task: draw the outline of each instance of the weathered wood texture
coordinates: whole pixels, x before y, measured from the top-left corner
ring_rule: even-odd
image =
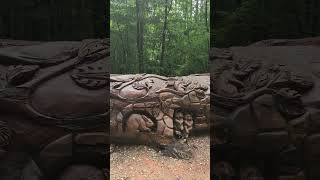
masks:
[[[232,47],[225,49],[212,48],[210,55],[211,83],[213,87],[211,91],[211,104],[213,129],[214,155],[213,159],[216,171],[214,173],[216,177],[240,177],[244,179],[306,179],[311,180],[320,178],[318,169],[320,162],[319,155],[320,135],[320,104],[319,77],[320,67],[319,38],[294,40],[267,40],[245,47]]]
[[[106,131],[108,127],[106,121],[108,114],[108,94],[109,78],[108,69],[109,43],[108,39],[90,39],[81,41],[36,42],[4,40],[0,42],[0,180],[27,179],[33,178],[40,179],[41,173],[45,179],[62,175],[60,179],[87,179],[89,172],[95,172],[97,179],[104,179],[102,169],[107,167],[107,149],[108,139]],[[92,166],[81,166],[73,165],[80,163]],[[77,173],[80,168],[82,173]]]

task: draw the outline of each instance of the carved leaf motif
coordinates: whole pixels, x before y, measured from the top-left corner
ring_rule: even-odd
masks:
[[[37,65],[17,65],[15,66],[9,66],[8,70],[6,74],[7,84],[10,86],[16,86],[24,83],[30,80],[35,74],[39,69],[39,66]]]
[[[71,78],[80,86],[87,89],[99,89],[105,87],[108,83],[109,85],[107,73],[101,66],[97,66],[87,65],[88,66],[83,66],[78,68],[71,74]]]

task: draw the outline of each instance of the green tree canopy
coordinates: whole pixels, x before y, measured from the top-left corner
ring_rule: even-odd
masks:
[[[185,75],[195,73],[207,73],[209,38],[209,0],[115,0],[111,0],[110,26],[111,32],[111,49],[112,73],[124,74],[131,73],[152,73],[170,76],[171,75]]]

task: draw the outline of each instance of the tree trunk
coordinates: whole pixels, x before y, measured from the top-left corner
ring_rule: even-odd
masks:
[[[165,42],[167,29],[167,25],[169,9],[168,6],[169,2],[168,1],[170,0],[165,0],[165,11],[163,27],[161,41],[161,48],[160,61],[160,65],[161,69],[160,70],[160,74],[163,74],[165,66],[164,68],[164,58],[165,46]]]
[[[190,19],[192,22],[193,10],[193,0],[191,0],[190,3]]]
[[[194,18],[196,22],[198,20],[199,8],[199,0],[196,0],[196,5],[195,9],[196,7],[195,17]]]
[[[126,48],[125,65],[126,70],[128,70],[128,69],[132,71],[133,69],[132,67],[127,64],[129,64],[128,62],[130,55],[129,56],[130,51],[129,44],[129,20],[126,24],[126,42],[125,47],[126,45],[125,49]],[[126,6],[128,12],[129,10],[128,0],[126,0]],[[126,17],[127,18],[129,18],[127,14]],[[128,74],[128,71],[127,72]]]
[[[144,25],[144,5],[143,7],[144,3],[143,0],[136,0],[136,4],[137,22],[137,43],[138,57],[139,73],[143,73],[144,72],[144,68],[143,51],[143,43]]]
[[[208,32],[209,32],[208,19],[208,0],[205,0],[205,24]]]

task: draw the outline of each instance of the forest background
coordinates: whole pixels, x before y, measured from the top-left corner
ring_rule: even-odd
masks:
[[[211,0],[212,9],[211,38],[211,46],[218,47],[245,46],[261,40],[272,39],[290,39],[320,36],[320,0]]]
[[[142,73],[151,73],[169,76],[184,75],[199,73],[206,73],[208,65],[209,33],[210,27],[209,19],[210,13],[210,0],[111,0],[110,5],[110,24],[111,52],[112,74],[119,74]]]

